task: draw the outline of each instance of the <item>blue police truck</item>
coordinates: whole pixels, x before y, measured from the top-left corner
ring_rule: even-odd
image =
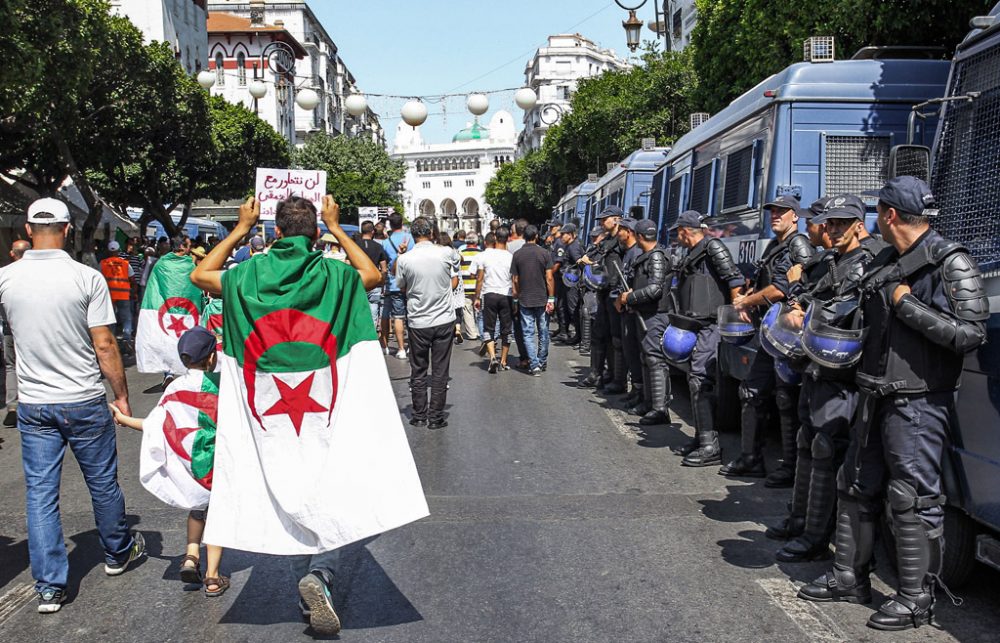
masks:
[[[633,152],[619,163],[609,165],[608,171],[598,179],[589,198],[586,220],[582,221],[586,229],[593,226],[597,215],[602,209],[611,205],[616,205],[634,218],[646,218],[650,199],[653,173],[657,167],[663,163],[670,151],[668,147],[655,147],[650,138],[642,148]]]
[[[973,29],[956,51],[943,97],[915,107],[911,119],[916,123],[932,117],[939,121],[932,148],[913,145],[922,142],[915,128],[908,144],[892,148],[890,174],[912,174],[927,179],[928,174],[940,213],[931,223],[944,237],[963,243],[978,263],[984,275],[992,315],[987,323],[988,343],[967,356],[958,397],[951,447],[944,468],[944,484],[948,507],[946,517],[944,575],[946,583],[958,586],[974,572],[977,560],[1000,570],[1000,4],[988,15],[972,19]]]
[[[572,188],[563,196],[553,210],[553,218],[564,223],[570,222],[575,218],[579,219],[582,226],[586,219],[589,198],[594,189],[597,179],[596,175],[592,175],[587,180]]]
[[[821,195],[877,189],[886,179],[891,146],[906,141],[911,107],[943,93],[949,69],[948,61],[893,57],[904,55],[899,49],[868,47],[846,61],[796,63],[759,83],[711,118],[678,140],[652,178],[656,218],[663,236],[682,210],[692,209],[709,216],[710,233],[724,241],[747,275],[753,275],[755,262],[772,236],[762,205],[778,195],[795,195],[807,206]],[[723,343],[719,348],[720,398],[718,421],[722,426],[739,424],[734,382],[746,376],[756,343],[741,347]],[[932,118],[914,120],[915,135],[930,137],[937,122]],[[874,227],[874,199],[869,224]]]

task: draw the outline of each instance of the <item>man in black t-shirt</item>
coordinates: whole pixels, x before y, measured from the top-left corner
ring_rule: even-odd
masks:
[[[372,261],[379,269],[383,277],[383,284],[387,283],[386,276],[388,268],[388,257],[381,243],[374,240],[375,226],[371,221],[364,221],[361,226],[361,238],[359,245]],[[383,294],[383,286],[379,286],[368,292],[368,299],[374,324],[379,329]],[[387,338],[379,331],[379,341],[385,353],[387,348]]]
[[[540,376],[546,367],[549,345],[549,315],[554,311],[555,295],[555,281],[553,275],[553,262],[551,252],[538,245],[538,227],[529,224],[524,231],[525,245],[512,256],[511,271],[514,298],[519,301],[519,313],[528,355],[530,372],[534,376]],[[538,337],[536,346],[536,331]]]

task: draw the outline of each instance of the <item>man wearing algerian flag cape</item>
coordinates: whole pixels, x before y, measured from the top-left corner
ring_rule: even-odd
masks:
[[[315,207],[308,200],[293,197],[279,204],[276,211],[277,240],[268,254],[222,272],[224,260],[257,223],[260,205],[252,199],[241,207],[238,225],[197,267],[190,278],[200,289],[223,296],[224,351],[220,355],[221,371],[213,492],[204,541],[221,547],[282,555],[296,555],[292,567],[300,577],[299,591],[315,631],[327,635],[340,629],[330,598],[333,564],[339,547],[422,518],[429,513],[396,405],[384,403],[393,396],[365,292],[381,283],[381,275],[368,257],[339,226],[339,207],[329,195],[324,199],[323,220],[347,253],[352,267],[311,250],[318,233]]]

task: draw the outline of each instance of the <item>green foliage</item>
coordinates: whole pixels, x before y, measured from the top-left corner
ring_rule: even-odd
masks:
[[[968,20],[974,15],[987,13],[994,0],[926,0],[916,3],[911,0],[840,0],[820,3],[803,0],[785,0],[779,3],[768,0],[697,0],[698,21],[692,36],[694,63],[700,79],[699,102],[705,111],[716,112],[755,84],[795,62],[801,62],[803,41],[814,34],[835,36],[838,58],[848,58],[861,47],[872,45],[923,45],[944,47],[947,56],[968,30]]]
[[[328,178],[327,189],[345,210],[356,216],[358,206],[394,206],[399,213],[403,211],[399,196],[399,185],[405,175],[405,164],[390,157],[383,147],[367,138],[341,136],[334,138],[321,133],[309,138],[303,147],[292,153],[292,165],[297,168],[326,171]]]
[[[546,218],[567,187],[579,184],[592,172],[603,174],[607,163],[619,161],[641,146],[641,138],[654,137],[659,145],[669,145],[688,130],[688,114],[694,110],[693,98],[698,84],[689,52],[658,52],[649,48],[642,57],[642,64],[625,71],[614,71],[581,81],[571,103],[571,110],[548,133],[541,148],[510,165],[504,166],[486,187],[486,199],[496,213],[504,217],[524,216],[537,222]]]

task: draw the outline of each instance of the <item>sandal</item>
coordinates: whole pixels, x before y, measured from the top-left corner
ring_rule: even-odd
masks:
[[[185,555],[182,561],[180,571],[180,577],[183,582],[191,584],[202,584],[202,578],[200,568],[200,562],[198,557],[191,555]],[[191,563],[194,565],[190,566],[186,563]]]
[[[216,578],[204,578],[204,593],[206,597],[217,597],[222,595],[230,586],[230,581],[228,577],[222,576],[221,574]],[[215,586],[216,590],[208,590],[209,586]]]

